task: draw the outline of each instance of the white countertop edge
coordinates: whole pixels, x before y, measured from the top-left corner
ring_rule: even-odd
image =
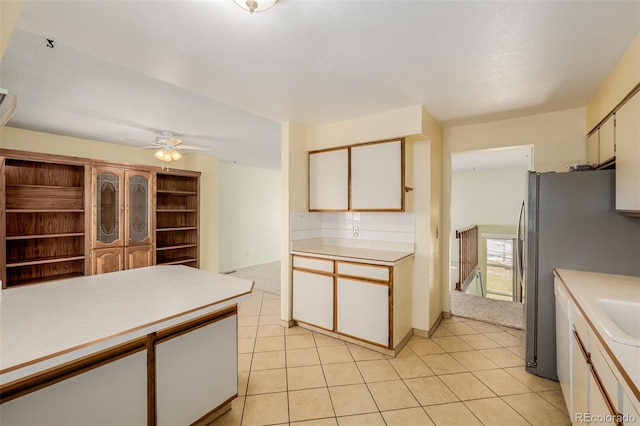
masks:
[[[359,256],[354,253],[353,255],[335,254],[327,253],[317,247],[310,247],[312,248],[300,250],[291,250],[290,253],[296,255],[307,256],[325,259],[350,261],[354,262],[388,266],[392,266],[397,263],[414,257],[414,253],[406,252],[407,253],[393,252],[399,254],[392,260],[385,260],[371,256]],[[351,248],[340,247],[341,250],[351,250]],[[369,251],[377,251],[374,249],[363,249]],[[332,246],[322,246],[323,248]],[[379,251],[385,253],[391,253],[389,252]],[[356,252],[360,249],[355,249]]]
[[[203,307],[185,314],[181,315],[130,331],[126,331],[119,335],[101,340],[97,342],[90,342],[77,349],[72,349],[65,353],[14,369],[10,371],[0,374],[0,385],[4,385],[24,378],[43,371],[119,345],[136,339],[169,327],[221,310],[239,303],[244,300],[252,296],[253,284],[251,290],[248,292],[215,304]]]
[[[559,269],[555,269],[554,273],[563,283],[574,303],[576,303],[595,334],[600,345],[604,347],[606,354],[615,365],[609,366],[619,383],[627,394],[638,396],[640,388],[640,347],[620,343],[613,340],[598,318],[601,313],[592,307],[596,298],[600,296],[599,292],[605,292],[604,297],[613,298],[609,286],[609,292],[606,285],[599,285],[594,295],[593,287],[577,280],[587,278],[594,280],[608,279],[610,286],[611,281],[629,279],[640,281],[640,277],[629,277],[618,275]],[[640,400],[630,398],[636,410],[640,411]],[[624,369],[624,373],[620,371],[617,364]]]

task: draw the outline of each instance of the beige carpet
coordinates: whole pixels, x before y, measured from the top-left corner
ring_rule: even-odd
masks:
[[[229,274],[230,275],[251,280],[255,282],[254,290],[259,290],[276,295],[280,295],[280,261],[276,261],[239,269]]]

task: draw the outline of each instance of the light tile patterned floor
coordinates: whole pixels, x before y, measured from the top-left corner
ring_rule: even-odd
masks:
[[[213,425],[359,425],[569,425],[570,421],[558,383],[529,374],[523,369],[523,331],[456,317],[442,321],[431,340],[415,336],[395,358],[297,327],[286,329],[279,325],[280,298],[276,295],[255,291],[253,297],[239,305],[239,375],[239,396],[232,404],[232,410],[217,420]]]

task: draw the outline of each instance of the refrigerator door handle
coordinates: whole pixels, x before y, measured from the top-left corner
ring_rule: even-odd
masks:
[[[524,273],[523,266],[523,259],[524,239],[522,235],[522,227],[524,219],[524,215],[525,203],[523,199],[520,211],[517,225],[517,229],[516,233],[517,237],[516,250],[516,263],[517,275],[522,283]]]

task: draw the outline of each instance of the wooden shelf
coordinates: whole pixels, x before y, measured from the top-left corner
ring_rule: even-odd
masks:
[[[86,247],[87,201],[85,192],[89,169],[83,164],[65,163],[63,159],[52,160],[46,155],[35,155],[33,159],[5,157],[3,178],[4,188],[0,188],[0,192],[4,192],[4,205],[5,213],[4,228],[0,232],[2,246],[0,264],[0,276],[5,287],[12,287],[84,275],[87,260]]]
[[[156,182],[156,264],[188,264],[199,268],[199,191],[200,185],[199,176],[188,176],[176,174],[158,172]]]
[[[15,287],[27,284],[34,284],[65,279],[79,277],[84,276],[84,273],[80,272],[75,273],[69,273],[65,274],[53,275],[22,280],[14,280],[7,284],[7,288]]]
[[[51,209],[47,208],[45,209],[7,209],[6,212],[9,213],[84,213],[84,209]]]
[[[49,185],[43,185],[21,184],[8,184],[5,186],[9,189],[14,188],[37,189],[50,190],[56,190],[83,191],[82,187],[69,186]]]
[[[59,238],[70,237],[82,237],[86,234],[82,233],[61,233],[59,234],[46,234],[32,235],[10,236],[6,237],[7,242],[8,241],[22,240],[35,239]]]
[[[197,247],[197,244],[187,244],[183,245],[168,246],[162,247],[156,247],[156,251],[160,251],[173,250],[191,248]]]
[[[160,262],[156,263],[159,265],[171,265],[188,263],[193,262],[197,262],[198,258],[177,258],[169,260]]]
[[[199,193],[192,191],[186,191],[168,190],[158,190],[155,192],[162,194],[182,195],[196,195]]]
[[[82,260],[86,259],[84,255],[78,256],[65,256],[45,257],[37,259],[29,260],[18,262],[11,263],[7,262],[7,268],[8,268],[37,265],[65,262],[69,261]]]
[[[158,232],[164,232],[181,231],[192,230],[196,230],[199,228],[195,227],[175,227],[171,228],[160,228],[155,230]]]

